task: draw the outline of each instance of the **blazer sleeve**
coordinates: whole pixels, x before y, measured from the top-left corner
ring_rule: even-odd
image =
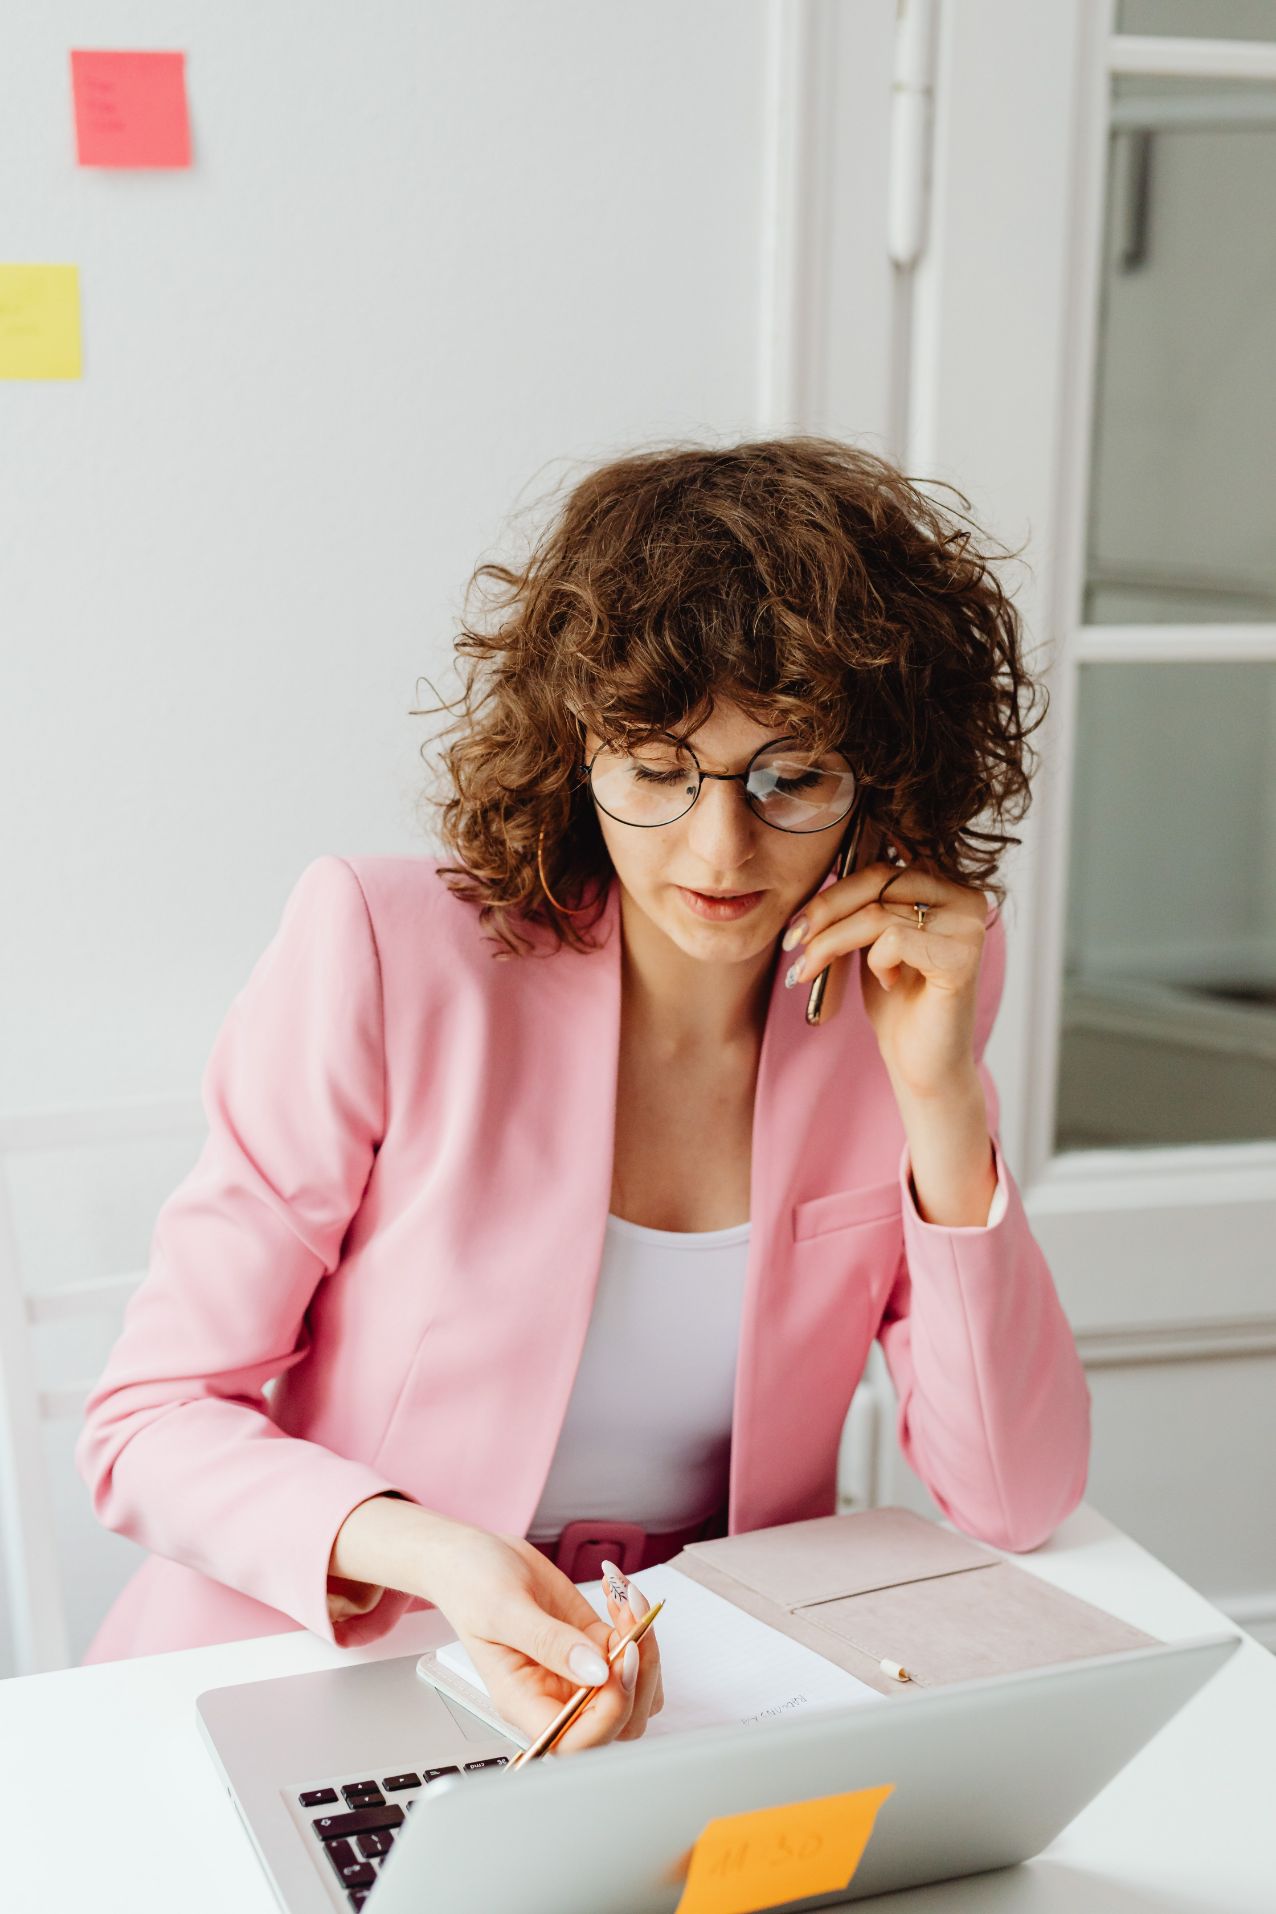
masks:
[[[338,1266],[347,1225],[359,1206],[384,1124],[384,1057],[379,959],[361,885],[345,859],[325,854],[306,867],[287,899],[276,933],[233,1002],[214,1043],[201,1083],[209,1133],[192,1170],[162,1205],[153,1228],[148,1273],[128,1300],[121,1333],[88,1397],[74,1458],[104,1526],[283,1612],[339,1647],[376,1640],[398,1620],[412,1596],[327,1576],[334,1536],[353,1507],[375,1494],[405,1492],[365,1463],[282,1431],[272,1419],[263,1386],[298,1363],[310,1347],[306,1310],[318,1282]]]
[[[913,1196],[907,1143],[900,1160],[904,1250],[878,1334],[898,1398],[897,1434],[901,1451],[948,1519],[964,1531],[997,1547],[1021,1553],[1041,1545],[1083,1497],[1089,1466],[1091,1398],[1083,1366],[1042,1250],[1031,1233],[1017,1185],[1003,1158],[998,1130],[999,1098],[983,1056],[1001,998],[1005,971],[1005,929],[995,908],[985,931],[974,1045],[996,1163],[997,1187],[985,1226],[946,1227],[922,1220]]]

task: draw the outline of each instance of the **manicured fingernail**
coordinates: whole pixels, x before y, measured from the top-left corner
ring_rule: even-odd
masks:
[[[608,1679],[608,1666],[598,1652],[581,1644],[576,1644],[570,1652],[568,1660],[571,1673],[580,1684],[603,1685]]]
[[[789,969],[785,978],[785,989],[791,988],[799,981],[802,973],[803,965],[802,960],[798,960]]]
[[[786,932],[782,940],[782,948],[786,950],[792,949],[804,936],[808,927],[806,917],[801,917],[792,924]]]
[[[604,1558],[601,1564],[608,1590],[613,1599],[619,1603],[627,1601],[628,1583],[623,1574],[615,1564]]]
[[[626,1692],[632,1692],[636,1684],[639,1670],[640,1658],[638,1644],[631,1641],[626,1648],[621,1663],[621,1678],[622,1686]]]
[[[648,1611],[650,1604],[645,1595],[637,1585],[631,1581],[628,1585],[628,1596],[630,1611],[635,1621],[641,1620]]]

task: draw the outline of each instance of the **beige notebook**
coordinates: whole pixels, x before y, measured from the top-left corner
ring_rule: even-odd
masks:
[[[811,1520],[688,1545],[674,1561],[679,1570],[807,1645],[888,1696],[900,1697],[925,1688],[1151,1645],[1157,1638],[1007,1562],[993,1550],[903,1508],[884,1508]],[[879,1669],[883,1657],[907,1667],[912,1683],[898,1683]]]
[[[885,1508],[818,1518],[690,1544],[666,1565],[847,1672],[884,1697],[896,1701],[950,1683],[1153,1645],[1157,1638],[1005,1561],[989,1548],[901,1507]],[[430,1652],[418,1664],[430,1682],[523,1746],[528,1740],[496,1711],[489,1697]],[[884,1657],[904,1666],[913,1679],[900,1683],[880,1669]],[[667,1626],[676,1627],[676,1596],[669,1597]]]

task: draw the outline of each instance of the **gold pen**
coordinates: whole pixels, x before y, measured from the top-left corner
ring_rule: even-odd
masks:
[[[590,1699],[604,1684],[582,1685],[564,1705],[560,1712],[526,1749],[522,1750],[508,1765],[506,1773],[512,1773],[523,1764],[548,1752],[561,1737]],[[623,1654],[630,1643],[638,1642],[653,1623],[664,1605],[664,1597],[656,1602],[607,1656],[609,1667]]]
[[[861,797],[857,802],[854,814],[843,839],[834,866],[834,875],[839,880],[853,871],[868,814]],[[847,955],[834,958],[818,972],[810,987],[805,1012],[806,1025],[817,1028],[832,1015],[832,1005],[826,1013],[825,996],[834,964],[848,962]]]

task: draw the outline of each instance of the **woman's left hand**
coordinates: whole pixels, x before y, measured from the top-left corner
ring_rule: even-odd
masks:
[[[664,1684],[654,1624],[638,1644],[632,1644],[625,1652],[638,1658],[639,1666],[632,1719],[616,1736],[617,1740],[635,1738],[644,1732],[650,1715],[657,1713],[664,1707]],[[608,1643],[609,1653],[648,1611],[650,1604],[644,1592],[612,1562],[604,1560],[601,1578],[613,1627]]]
[[[797,914],[810,926],[791,958],[800,965],[793,988],[806,986],[835,958],[862,949],[861,983],[864,1006],[893,1086],[919,1098],[938,1096],[968,1082],[975,1069],[973,1042],[978,977],[990,903],[984,893],[912,866],[902,867],[885,861],[872,863],[834,882],[807,902]],[[915,902],[931,906],[923,929],[918,927]],[[883,883],[896,878],[882,903],[876,902]],[[825,991],[831,994],[835,976],[831,976]]]

